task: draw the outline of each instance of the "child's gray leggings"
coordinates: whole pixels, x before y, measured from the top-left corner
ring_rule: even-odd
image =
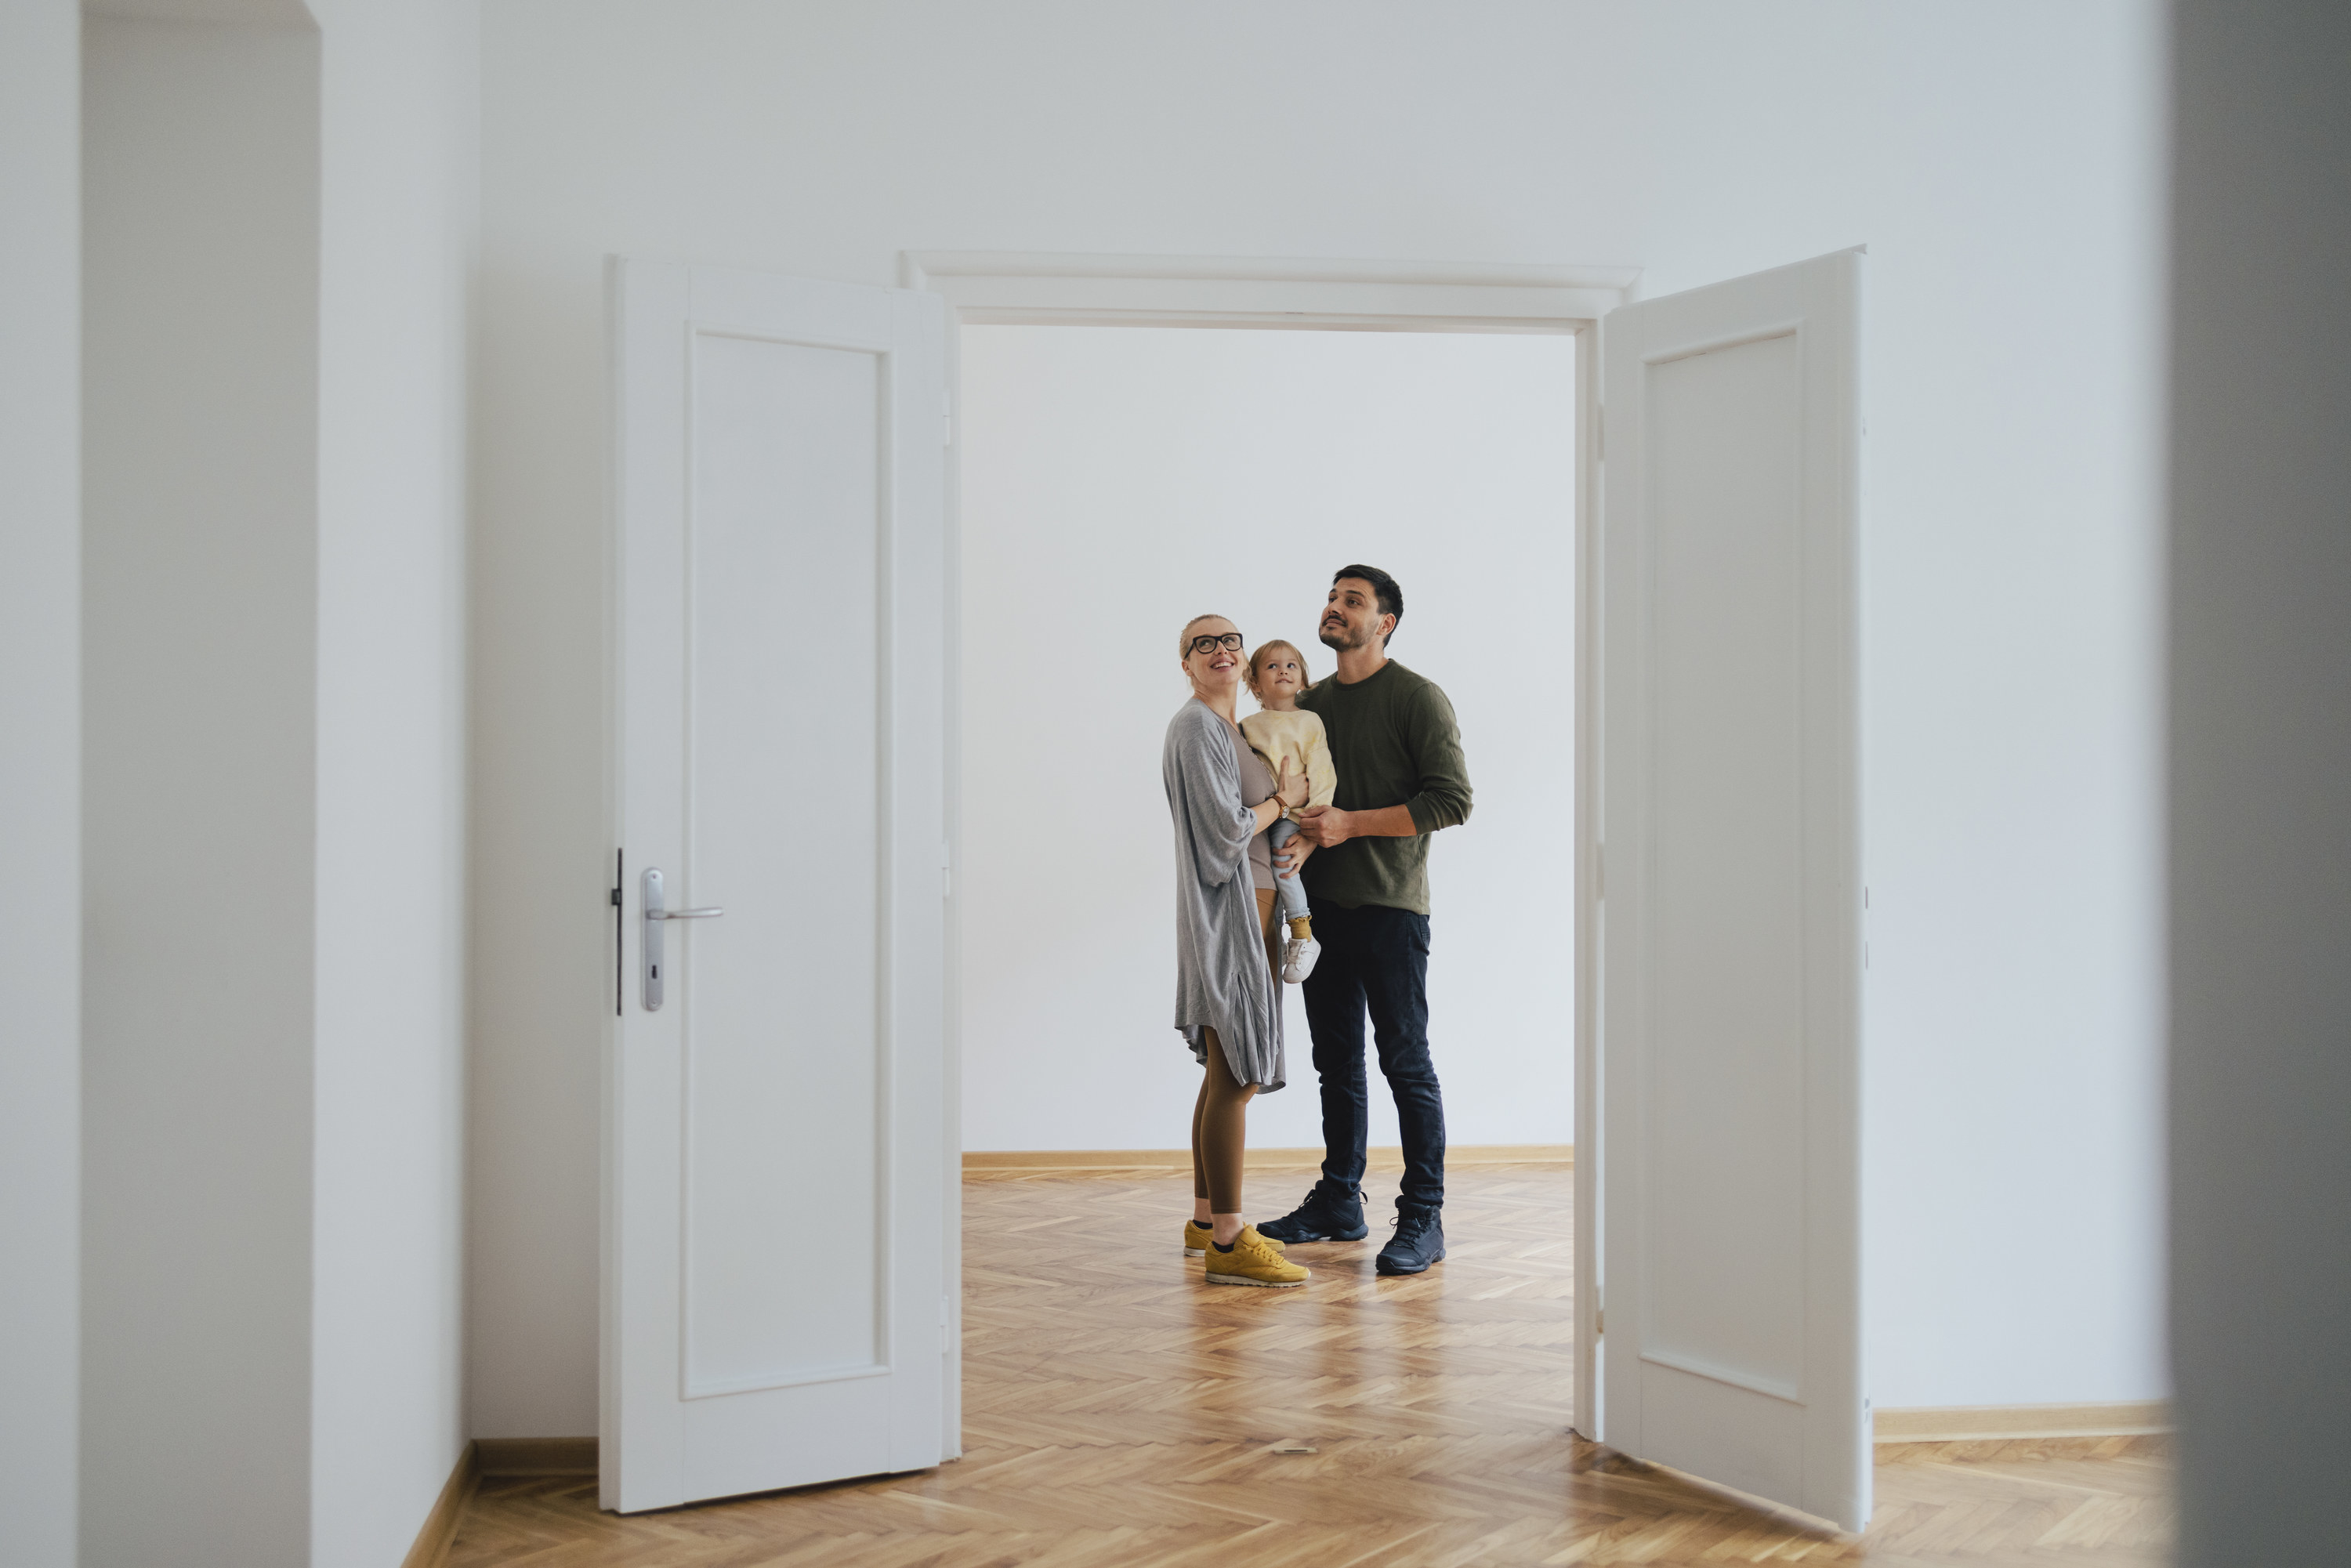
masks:
[[[1296,876],[1283,877],[1280,867],[1276,865],[1274,881],[1278,905],[1283,920],[1305,918],[1311,915],[1309,901],[1301,878]],[[1299,832],[1298,825],[1287,817],[1277,819],[1268,830],[1270,852],[1278,858],[1286,843]]]

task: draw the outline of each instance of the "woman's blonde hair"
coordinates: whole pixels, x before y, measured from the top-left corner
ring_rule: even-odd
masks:
[[[1286,640],[1274,639],[1259,646],[1251,656],[1244,677],[1245,683],[1253,695],[1262,702],[1263,696],[1260,682],[1259,666],[1268,654],[1278,650],[1286,650],[1294,656],[1300,669],[1301,688],[1311,682],[1306,657],[1297,646]]]
[[[1179,661],[1188,661],[1193,632],[1193,629],[1207,620],[1223,620],[1231,624],[1230,618],[1214,613],[1204,613],[1196,616],[1186,622],[1179,634]]]

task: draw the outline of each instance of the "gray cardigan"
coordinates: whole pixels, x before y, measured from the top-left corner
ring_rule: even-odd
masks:
[[[1174,825],[1176,894],[1177,988],[1175,1024],[1205,1066],[1205,1029],[1214,1028],[1235,1081],[1270,1092],[1283,1087],[1285,1076],[1280,999],[1270,971],[1248,854],[1256,826],[1253,810],[1242,804],[1238,751],[1229,725],[1197,699],[1186,701],[1168,725],[1163,753],[1163,777]]]

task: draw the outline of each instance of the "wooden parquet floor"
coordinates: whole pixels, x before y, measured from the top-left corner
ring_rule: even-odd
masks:
[[[1371,1270],[1381,1227],[1366,1243],[1298,1248],[1316,1277],[1304,1290],[1207,1288],[1175,1242],[1190,1194],[1182,1176],[1129,1173],[987,1173],[966,1184],[966,1457],[939,1469],[624,1518],[599,1513],[591,1477],[490,1479],[470,1505],[449,1558],[451,1568],[1375,1568],[1496,1564],[1870,1563],[1884,1568],[2150,1568],[2168,1560],[2171,1524],[2168,1451],[2161,1438],[1889,1446],[1880,1451],[1876,1521],[1861,1540],[1814,1533],[1567,1435],[1572,1391],[1572,1174],[1563,1167],[1484,1167],[1449,1173],[1447,1261],[1419,1279],[1379,1279]],[[1281,1211],[1311,1177],[1252,1175],[1252,1199],[1268,1215]],[[1370,1196],[1384,1221],[1394,1186],[1375,1175]]]

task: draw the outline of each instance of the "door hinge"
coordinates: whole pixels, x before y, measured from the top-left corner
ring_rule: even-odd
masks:
[[[942,447],[950,447],[954,444],[953,405],[951,396],[946,402],[942,412]]]
[[[1604,1312],[1595,1308],[1594,1320],[1594,1333],[1596,1338],[1604,1335]]]
[[[940,847],[941,893],[943,900],[952,896],[952,844],[944,841]]]
[[[1605,461],[1605,425],[1604,404],[1595,404],[1594,411],[1595,459]]]
[[[953,1347],[951,1333],[951,1304],[949,1297],[943,1295],[940,1301],[938,1320],[940,1339],[940,1354],[944,1356],[951,1354]]]
[[[1593,847],[1593,897],[1595,902],[1604,902],[1604,844],[1595,843]]]

